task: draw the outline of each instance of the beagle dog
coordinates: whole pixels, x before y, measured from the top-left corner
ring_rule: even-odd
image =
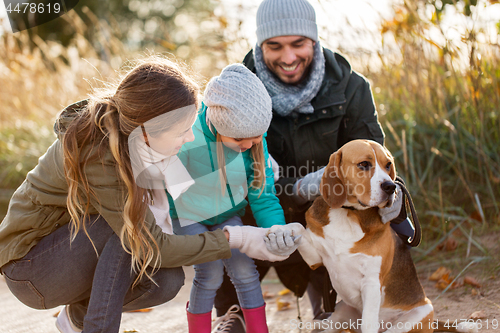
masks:
[[[435,321],[433,307],[430,300],[426,296],[417,276],[416,270],[408,248],[390,226],[390,223],[383,224],[378,212],[379,208],[391,206],[395,199],[397,187],[394,182],[396,175],[393,157],[387,149],[376,142],[367,140],[355,140],[346,144],[331,156],[321,182],[321,196],[316,199],[306,214],[307,229],[296,223],[276,227],[290,227],[294,235],[302,234],[302,241],[298,249],[304,259],[313,270],[323,264],[327,269],[333,286],[342,300],[336,306],[330,318],[320,328],[328,332],[340,332],[346,329],[356,332],[367,333],[389,332],[394,333],[426,333],[436,331],[477,332],[477,327],[472,323],[463,323],[454,327],[447,327],[441,322]]]

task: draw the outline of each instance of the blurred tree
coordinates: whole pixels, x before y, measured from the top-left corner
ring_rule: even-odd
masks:
[[[109,0],[105,1],[97,0],[80,0],[74,9],[83,20],[87,26],[95,26],[95,19],[103,20],[118,30],[121,38],[124,42],[138,46],[144,46],[158,38],[165,39],[165,33],[169,31],[171,35],[178,28],[173,21],[177,15],[183,12],[199,12],[210,14],[216,5],[210,0]],[[67,45],[76,32],[66,20],[59,18],[34,28],[31,32],[46,40],[57,40]],[[93,34],[90,29],[86,34]]]
[[[6,10],[12,29],[13,33],[32,28],[51,21],[63,15],[74,8],[80,0],[62,0],[40,1],[14,0],[4,0]]]
[[[227,46],[224,40],[227,21],[223,15],[213,13],[220,4],[220,0],[110,0],[106,1],[94,0],[50,0],[68,5],[72,1],[73,12],[59,17],[46,13],[17,17],[21,24],[32,26],[39,22],[48,22],[28,29],[34,48],[41,44],[36,40],[55,41],[66,47],[77,44],[83,38],[90,43],[101,59],[107,62],[112,62],[115,68],[121,65],[122,61],[133,52],[148,50],[161,53],[168,52],[187,61],[204,76],[214,75],[227,64]],[[28,0],[9,0],[13,2],[22,2]],[[122,45],[116,45],[117,38]],[[36,0],[36,1],[46,3],[46,0]]]

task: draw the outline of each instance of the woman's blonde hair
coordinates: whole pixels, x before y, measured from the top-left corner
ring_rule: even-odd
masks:
[[[266,170],[264,150],[263,139],[259,143],[254,145],[250,148],[250,152],[253,160],[252,167],[254,173],[254,177],[251,185],[253,188],[260,189],[259,197],[263,192],[266,180]],[[226,188],[227,180],[225,165],[224,149],[221,136],[218,132],[217,134],[216,139],[217,162],[219,167],[219,174],[221,181],[222,194],[224,193]]]
[[[92,198],[99,200],[91,188],[85,173],[86,165],[92,161],[102,159],[106,152],[110,150],[116,163],[116,171],[122,184],[126,187],[123,212],[124,225],[119,236],[124,248],[132,256],[132,267],[138,275],[136,284],[144,274],[148,275],[146,269],[149,265],[156,267],[160,257],[154,255],[159,252],[158,246],[145,223],[148,202],[153,199],[147,190],[138,186],[134,179],[127,138],[133,130],[151,119],[170,111],[191,105],[198,107],[199,86],[195,81],[185,74],[178,64],[159,56],[151,56],[142,60],[124,75],[118,83],[102,91],[95,91],[90,97],[87,105],[70,124],[63,135],[62,141],[64,157],[64,168],[69,188],[67,200],[67,206],[72,219],[72,238],[81,228],[88,235],[84,221],[88,214]]]

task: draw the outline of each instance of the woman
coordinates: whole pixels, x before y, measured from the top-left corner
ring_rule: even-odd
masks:
[[[219,230],[192,236],[176,236],[167,234],[156,224],[157,219],[165,230],[169,231],[168,201],[165,194],[171,187],[166,176],[170,170],[165,160],[176,153],[185,142],[193,140],[191,127],[196,116],[199,88],[177,65],[165,59],[148,58],[127,73],[115,87],[92,95],[88,100],[76,103],[66,108],[55,122],[57,138],[12,197],[7,215],[0,225],[0,271],[5,275],[8,287],[20,301],[33,308],[44,309],[66,304],[55,322],[60,332],[118,332],[122,312],[161,304],[173,298],[183,284],[184,276],[181,266],[195,264],[230,257],[229,232]],[[239,230],[245,237],[231,245],[252,257],[271,260],[284,260],[286,256],[273,255],[262,245],[266,229],[246,228]]]

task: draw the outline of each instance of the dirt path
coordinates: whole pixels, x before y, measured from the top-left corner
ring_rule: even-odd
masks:
[[[466,258],[467,239],[460,234],[452,235],[459,245],[453,251],[437,250],[431,253],[424,261],[417,263],[417,268],[421,282],[428,297],[433,303],[437,317],[441,320],[450,320],[450,324],[455,320],[469,320],[473,313],[480,311],[478,322],[482,324],[481,333],[500,332],[500,281],[499,277],[500,271],[500,232],[495,231],[474,239],[482,250],[472,244],[469,256]],[[440,266],[451,270],[450,277],[457,277],[457,288],[451,288],[442,295],[442,290],[436,287],[437,282],[428,279]],[[479,283],[479,287],[464,283],[464,277],[472,278],[474,282]],[[478,259],[482,260],[467,267],[472,261]],[[458,275],[465,269],[462,275]]]
[[[428,297],[433,303],[437,319],[445,321],[449,320],[451,326],[454,320],[469,320],[471,315],[477,311],[481,311],[483,315],[477,321],[483,325],[479,332],[486,333],[500,332],[500,283],[497,279],[486,281],[479,290],[472,287],[460,287],[454,290],[450,290],[436,300],[434,299],[441,294],[441,291],[435,287],[435,283],[427,280],[422,281]],[[477,292],[471,290],[476,290]]]

